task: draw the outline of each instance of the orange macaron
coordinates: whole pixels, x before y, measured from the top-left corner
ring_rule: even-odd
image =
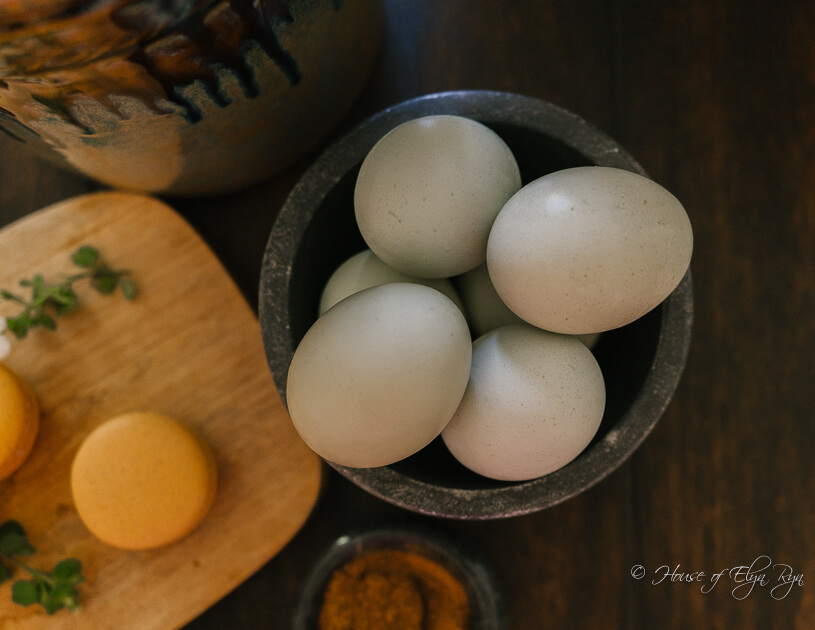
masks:
[[[173,418],[155,413],[137,412],[118,416],[103,423],[88,435],[75,455],[71,471],[71,486],[75,506],[82,521],[94,535],[104,542],[118,548],[133,550],[156,548],[177,541],[192,532],[201,522],[209,511],[215,497],[217,482],[217,466],[212,450],[200,436]]]
[[[40,412],[38,402],[32,389],[24,379],[2,364],[0,364],[0,480],[5,479],[14,473],[28,457],[34,445],[39,429]]]

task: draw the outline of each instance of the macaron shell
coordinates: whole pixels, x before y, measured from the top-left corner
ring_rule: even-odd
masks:
[[[217,468],[214,456],[208,444],[191,430],[172,418],[154,413],[130,413],[112,419],[97,427],[85,440],[75,456],[71,472],[71,485],[75,505],[81,519],[88,529],[102,541],[119,548],[133,550],[160,547],[176,541],[191,533],[206,516],[214,500],[217,484]]]
[[[8,478],[19,468],[31,453],[39,430],[40,412],[38,403],[32,388],[24,379],[0,363],[0,480]]]

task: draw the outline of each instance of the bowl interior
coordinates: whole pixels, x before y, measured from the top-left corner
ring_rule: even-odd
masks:
[[[470,623],[472,630],[499,630],[505,627],[502,599],[496,587],[493,577],[485,565],[468,551],[460,550],[449,540],[429,530],[396,528],[379,530],[343,537],[337,540],[320,559],[309,576],[296,610],[294,626],[295,630],[316,630],[319,625],[319,615],[325,591],[335,571],[361,553],[389,550],[413,552],[435,562],[448,571],[460,582],[466,592],[471,614]]]
[[[547,173],[571,167],[595,165],[613,166],[645,174],[638,163],[602,133],[588,126],[584,121],[549,104],[519,96],[520,106],[510,94],[478,93],[453,93],[408,102],[367,122],[327,152],[304,177],[285,205],[269,241],[261,283],[261,321],[267,355],[277,386],[284,400],[287,369],[298,343],[317,318],[320,294],[331,274],[347,258],[366,247],[354,218],[353,195],[357,175],[366,153],[384,133],[405,120],[430,113],[450,113],[468,116],[487,125],[502,137],[516,157],[525,184]],[[537,480],[514,483],[494,481],[471,472],[454,459],[439,438],[415,455],[387,467],[364,470],[331,465],[354,482],[383,499],[417,512],[455,518],[492,518],[529,512],[552,505],[594,484],[618,466],[637,447],[658,420],[674,390],[685,361],[690,332],[692,298],[689,272],[678,290],[661,305],[629,326],[604,333],[593,350],[605,378],[607,400],[605,413],[597,435],[584,452],[564,468]],[[657,393],[643,401],[643,390],[653,390],[657,384]],[[666,312],[671,332],[666,335]]]
[[[292,352],[317,318],[319,302],[322,291],[331,274],[343,261],[366,247],[355,221],[353,205],[353,192],[361,161],[344,175],[330,191],[318,208],[299,245],[292,270],[289,300]],[[595,354],[606,380],[607,400],[604,417],[594,441],[600,440],[621,417],[641,388],[653,360],[660,328],[661,310],[657,309],[641,319],[623,328],[603,334],[595,349]],[[523,183],[527,183],[547,173],[561,169],[592,164],[589,158],[553,138],[512,125],[492,123],[488,125],[503,138],[515,155],[521,170]],[[427,483],[453,488],[489,488],[509,485],[474,474],[458,462],[452,456],[438,437],[433,443],[415,455],[389,467],[401,474]]]

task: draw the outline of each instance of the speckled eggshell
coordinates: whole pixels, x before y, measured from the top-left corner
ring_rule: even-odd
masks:
[[[488,270],[494,286],[504,303],[525,321],[544,329],[561,333],[587,334],[613,329],[632,322],[659,305],[678,285],[688,268],[693,248],[693,237],[690,221],[681,203],[662,186],[645,177],[625,170],[605,167],[580,167],[550,173],[526,185],[504,205],[491,230],[487,253]]]
[[[486,264],[484,264],[454,279],[464,306],[464,312],[473,335],[476,338],[505,325],[526,323],[508,308],[501,299],[495,289],[490,279]],[[593,349],[600,337],[600,333],[591,333],[577,336],[589,349]]]
[[[289,369],[287,385],[287,404],[294,426],[307,445],[326,460],[340,465],[363,468],[389,465],[413,454],[436,438],[452,417],[463,395],[469,375],[472,348],[470,334],[463,315],[451,300],[433,288],[411,283],[392,283],[366,289],[352,295],[338,303],[315,322],[298,345]]]
[[[438,290],[449,298],[463,311],[464,307],[458,293],[449,280],[420,278],[401,273],[381,261],[371,250],[367,249],[354,255],[341,264],[330,277],[322,293],[319,308],[319,315],[323,314],[332,306],[346,297],[364,289],[383,284],[398,282],[407,282],[421,284]]]
[[[418,118],[399,125],[379,140],[364,159],[356,184],[354,198],[356,219],[365,242],[387,264],[404,273],[418,277],[439,278],[461,274],[483,263],[486,257],[486,245],[491,225],[503,205],[521,186],[520,171],[511,150],[497,134],[481,123],[459,116],[438,115]]]
[[[575,337],[555,334],[523,324],[502,327],[479,338],[474,344],[470,379],[462,401],[453,418],[442,433],[443,440],[454,457],[466,467],[483,476],[506,481],[528,480],[551,473],[566,465],[584,450],[598,430],[605,408],[605,386],[600,368],[590,350]]]
[[[455,278],[456,285],[466,310],[467,319],[474,337],[478,337],[504,325],[524,323],[523,321],[505,305],[498,295],[489,277],[486,264],[482,264],[476,268]]]

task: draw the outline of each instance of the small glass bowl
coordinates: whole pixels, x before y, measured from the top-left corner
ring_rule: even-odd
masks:
[[[323,602],[323,595],[334,572],[362,552],[377,550],[397,550],[417,553],[439,564],[461,582],[467,594],[470,607],[470,620],[468,630],[504,630],[506,626],[502,600],[492,576],[484,564],[470,553],[463,550],[435,532],[404,528],[388,528],[339,537],[320,558],[308,577],[296,610],[293,626],[294,630],[318,630],[319,615]]]

